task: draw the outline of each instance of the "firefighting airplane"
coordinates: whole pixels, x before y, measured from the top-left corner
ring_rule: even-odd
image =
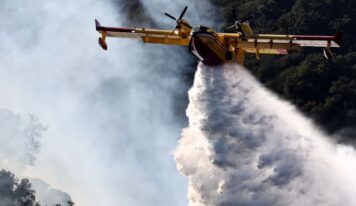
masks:
[[[234,29],[234,33],[228,33],[216,32],[211,28],[203,26],[199,26],[193,27],[183,18],[186,12],[188,7],[186,6],[180,15],[178,19],[168,13],[163,13],[168,17],[176,21],[176,25],[173,31],[169,30],[150,29],[142,28],[125,28],[107,27],[101,26],[99,22],[95,20],[96,26],[96,30],[102,35],[99,39],[100,46],[106,51],[108,47],[106,41],[106,37],[129,38],[135,38],[142,39],[144,43],[149,43],[175,45],[187,46],[192,53],[201,61],[206,65],[215,66],[226,63],[233,62],[243,65],[246,53],[250,53],[255,54],[258,59],[260,54],[287,55],[289,50],[297,50],[303,47],[320,47],[324,48],[324,54],[327,59],[333,58],[332,47],[340,47],[342,39],[342,33],[338,32],[333,36],[292,35],[256,34],[254,34],[248,22],[248,19],[240,20],[237,19],[236,11],[233,8],[233,16],[235,20],[235,24],[225,29]]]

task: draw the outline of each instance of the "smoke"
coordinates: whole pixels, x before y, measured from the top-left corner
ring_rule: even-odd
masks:
[[[36,200],[40,200],[40,204],[44,206],[47,205],[47,206],[55,204],[59,204],[63,206],[66,206],[68,202],[72,200],[69,194],[66,193],[57,189],[51,188],[50,185],[39,179],[31,179],[32,188],[36,191]]]
[[[109,50],[105,52],[101,50],[97,43],[98,34],[95,30],[94,19],[99,19],[103,25],[120,26],[123,17],[118,14],[113,4],[104,1],[84,0],[72,1],[6,0],[0,2],[0,14],[2,28],[0,37],[4,40],[0,46],[0,108],[13,111],[23,116],[34,113],[48,127],[41,141],[41,149],[34,166],[27,166],[24,171],[20,171],[15,175],[42,179],[52,186],[70,194],[77,205],[183,205],[187,202],[184,197],[186,189],[185,181],[177,172],[171,154],[179,135],[181,124],[176,122],[173,106],[175,91],[181,91],[180,81],[173,69],[162,60],[166,50],[155,49],[151,46],[143,46],[141,41],[108,39]],[[179,55],[168,58],[172,62],[184,62],[183,58]],[[148,58],[147,54],[153,55]]]
[[[295,108],[283,101],[264,89],[247,71],[238,66],[228,65],[221,68],[212,68],[200,65],[195,77],[194,85],[189,92],[190,103],[187,110],[187,115],[189,119],[189,126],[183,130],[181,139],[175,153],[178,168],[182,174],[189,178],[189,188],[188,195],[190,205],[195,206],[269,205],[319,205],[323,206],[350,205],[355,205],[354,190],[356,186],[356,151],[352,147],[334,144],[307,119],[297,112]]]
[[[40,150],[40,143],[42,135],[46,128],[39,122],[38,118],[34,115],[29,115],[28,117],[24,117],[9,110],[0,110],[0,168],[6,168],[16,172],[20,172],[24,170],[26,166],[35,164],[36,157]]]
[[[172,19],[166,17],[163,13],[167,12],[174,16],[178,18],[185,6],[188,6],[188,9],[184,17],[192,26],[203,25],[207,26],[212,27],[222,20],[222,16],[218,15],[217,8],[210,4],[210,2],[205,0],[201,1],[195,0],[191,1],[187,1],[173,0],[168,3],[164,0],[154,0],[150,1],[141,1],[147,10],[147,11],[160,27],[167,29],[173,29],[176,24]]]

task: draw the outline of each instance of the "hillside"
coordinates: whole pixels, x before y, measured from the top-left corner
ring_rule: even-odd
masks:
[[[250,56],[246,65],[261,82],[284,98],[290,101],[308,116],[312,118],[329,132],[333,133],[346,128],[351,129],[356,127],[356,56],[355,37],[356,30],[353,26],[356,20],[355,12],[356,6],[356,1],[350,0],[322,0],[295,0],[291,1],[275,0],[242,0],[226,1],[208,0],[213,4],[217,6],[225,18],[225,26],[231,24],[233,18],[230,9],[237,8],[239,18],[252,17],[250,22],[256,33],[320,34],[331,35],[340,30],[344,33],[344,41],[341,49],[335,49],[335,59],[331,61],[324,59],[321,49],[307,49],[284,57],[264,56],[258,62],[254,56]]]
[[[212,18],[217,15],[223,16],[224,21],[217,25],[209,25],[220,31],[233,23],[231,8],[236,8],[239,18],[251,17],[250,23],[256,33],[270,33],[281,34],[285,33],[296,34],[325,35],[332,35],[337,31],[342,31],[344,35],[342,48],[334,50],[335,58],[331,62],[325,59],[321,49],[306,48],[301,51],[292,53],[286,56],[262,56],[258,61],[254,55],[247,56],[246,66],[261,82],[280,96],[295,105],[306,115],[311,118],[327,132],[333,134],[342,132],[350,140],[356,140],[356,116],[356,47],[354,38],[356,30],[353,26],[356,20],[356,1],[350,0],[293,0],[289,1],[281,0],[205,0],[216,6],[217,14],[211,14]],[[122,0],[116,0],[120,4],[121,12],[127,12],[127,23],[137,25],[154,25],[155,23],[145,11],[145,9],[139,0],[132,1]],[[186,84],[191,85],[196,63],[191,61],[192,68],[179,73]],[[175,112],[184,116],[187,103],[186,97],[183,101],[179,100],[177,104],[185,104],[177,107],[181,109]],[[186,79],[187,75],[191,77]]]

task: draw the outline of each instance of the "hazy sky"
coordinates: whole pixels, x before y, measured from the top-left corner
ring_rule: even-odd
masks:
[[[164,50],[151,51],[155,47],[143,46],[140,41],[120,40],[109,40],[109,52],[103,52],[97,43],[98,34],[94,27],[94,19],[98,18],[106,25],[119,25],[122,18],[117,11],[116,6],[109,1],[80,0],[76,1],[66,0],[57,1],[25,0],[3,0],[0,4],[1,31],[0,36],[3,40],[0,47],[0,109],[8,109],[24,117],[31,113],[37,115],[41,123],[48,127],[41,140],[41,149],[34,166],[18,172],[18,175],[40,178],[57,188],[69,193],[77,204],[89,206],[104,205],[186,205],[186,179],[178,174],[171,154],[180,135],[180,123],[176,122],[172,107],[174,99],[172,93],[182,87],[170,66],[158,60],[165,54]],[[171,61],[185,61],[177,54],[167,59]],[[150,50],[153,54],[147,55]]]

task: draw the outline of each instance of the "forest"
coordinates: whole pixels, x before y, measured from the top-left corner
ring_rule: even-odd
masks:
[[[246,65],[263,84],[298,107],[301,111],[311,118],[324,129],[332,134],[344,131],[348,138],[355,139],[356,117],[356,50],[354,37],[356,33],[355,23],[356,17],[356,0],[293,0],[289,1],[279,0],[208,0],[219,9],[219,13],[224,14],[225,26],[232,24],[232,18],[231,8],[235,8],[239,18],[251,17],[250,23],[256,33],[273,33],[280,34],[287,33],[291,34],[332,35],[338,31],[342,31],[344,35],[343,43],[341,49],[334,49],[335,57],[330,61],[325,59],[321,50],[310,48],[285,56],[263,56],[259,61],[253,56],[249,57]]]

